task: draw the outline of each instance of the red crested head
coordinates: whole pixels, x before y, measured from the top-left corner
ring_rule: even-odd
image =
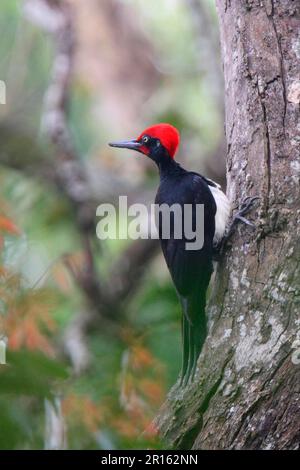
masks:
[[[157,162],[160,158],[166,158],[166,152],[173,159],[179,145],[180,137],[178,130],[170,124],[164,123],[154,125],[144,130],[137,139],[124,141],[112,142],[108,144],[112,147],[123,148],[134,150],[149,156],[153,160]]]
[[[171,158],[174,158],[176,152],[178,148],[180,141],[180,135],[178,130],[173,126],[167,123],[163,123],[154,125],[147,128],[141,133],[137,140],[138,142],[143,140],[144,135],[148,137],[158,139],[163,147],[166,149]],[[147,153],[147,148],[143,153]],[[141,149],[142,151],[145,149]]]

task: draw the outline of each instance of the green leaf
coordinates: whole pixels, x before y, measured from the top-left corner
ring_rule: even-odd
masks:
[[[0,394],[6,394],[21,395],[37,397],[46,397],[51,398],[51,389],[55,381],[60,380],[64,380],[68,378],[68,374],[65,368],[58,362],[38,352],[32,352],[25,350],[14,352],[8,352],[6,365],[2,365],[0,369]]]

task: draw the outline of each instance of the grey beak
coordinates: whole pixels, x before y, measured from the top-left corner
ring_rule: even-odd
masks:
[[[142,144],[135,140],[130,140],[132,141],[126,141],[112,142],[108,144],[109,146],[114,147],[121,148],[125,148],[129,149],[136,150],[138,151],[142,146]]]

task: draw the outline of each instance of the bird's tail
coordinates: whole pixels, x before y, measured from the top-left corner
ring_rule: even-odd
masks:
[[[181,380],[181,384],[186,385],[190,379],[193,379],[195,373],[197,361],[200,354],[207,335],[207,324],[205,311],[206,301],[206,288],[181,300],[183,312],[182,319],[182,331],[183,353]]]

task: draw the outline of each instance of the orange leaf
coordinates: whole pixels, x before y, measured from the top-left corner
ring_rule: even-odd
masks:
[[[103,418],[103,413],[102,409],[100,405],[89,398],[88,396],[84,395],[70,394],[64,398],[63,403],[63,410],[64,416],[70,421],[82,425],[84,425],[87,430],[92,433],[96,432],[98,430]]]
[[[52,293],[44,289],[35,290],[29,289],[20,293],[17,289],[12,297],[6,300],[8,312],[5,318],[5,327],[9,340],[9,344],[12,349],[20,349],[22,346],[32,350],[40,350],[49,355],[53,355],[53,350],[48,337],[48,333],[53,332],[56,326],[51,315],[51,311]]]
[[[66,269],[64,265],[60,264],[56,266],[55,265],[52,271],[54,280],[63,293],[68,294],[69,294],[72,288],[71,280],[69,274]]]
[[[17,227],[11,220],[6,217],[2,215],[0,215],[0,231],[14,235],[18,235],[20,234],[20,230]]]
[[[145,347],[138,345],[137,345],[132,348],[132,364],[135,369],[143,369],[147,367],[150,367],[154,365],[154,359],[150,351],[145,348]]]
[[[146,378],[139,381],[139,387],[145,396],[153,403],[158,405],[162,402],[164,395],[164,389],[162,386],[160,382],[156,382],[153,380]]]

